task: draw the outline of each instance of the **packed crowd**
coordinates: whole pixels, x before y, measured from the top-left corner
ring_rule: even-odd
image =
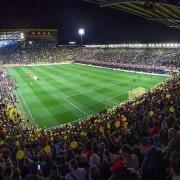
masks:
[[[21,113],[16,106],[16,97],[13,92],[15,86],[15,82],[5,70],[1,68],[0,75],[0,96],[1,100],[0,109],[0,179],[4,180],[8,179],[15,180],[29,179],[34,180],[38,179],[57,180],[65,179],[66,180],[167,180],[179,180],[180,176],[180,101],[180,75],[176,75],[142,96],[132,101],[127,102],[111,109],[106,109],[101,112],[86,119],[72,124],[65,124],[53,129],[42,129],[35,126],[32,127],[28,126],[29,122]]]
[[[53,47],[19,48],[19,47],[8,49],[8,52],[0,52],[0,63],[5,64],[16,64],[51,63],[59,63],[65,61],[71,60],[75,60],[75,62],[95,65],[99,66],[103,66],[113,68],[119,68],[129,70],[143,71],[150,72],[163,73],[167,73],[178,72],[180,68],[180,54],[179,49],[175,48],[175,49],[170,48],[162,49],[155,48],[149,49],[140,48],[136,49],[130,48],[132,49],[122,48],[95,48],[65,47]]]
[[[95,65],[99,66],[103,66],[113,68],[119,68],[129,70],[144,71],[148,72],[163,73],[168,73],[177,72],[178,69],[179,71],[180,65],[180,56],[179,49],[120,49],[112,48],[101,49],[87,48],[83,50],[82,56],[80,56],[76,58],[76,62]]]
[[[63,48],[49,47],[38,47],[32,48],[34,47],[28,48],[18,48],[20,47],[16,48],[8,49],[9,50],[4,52],[4,51],[0,53],[0,62],[3,64],[29,64],[48,63],[58,63],[74,59],[73,49],[64,47]]]

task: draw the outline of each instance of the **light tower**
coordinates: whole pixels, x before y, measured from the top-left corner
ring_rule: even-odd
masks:
[[[82,27],[81,30],[80,28],[78,32],[81,38],[81,47],[83,44],[83,36],[85,33],[85,31]]]

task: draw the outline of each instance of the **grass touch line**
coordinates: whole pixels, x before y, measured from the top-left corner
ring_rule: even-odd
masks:
[[[27,109],[29,113],[30,117],[30,118],[33,122],[34,125],[38,125],[37,124],[33,118],[32,114],[27,105],[19,89],[17,89],[17,91],[19,94],[23,102],[23,103]]]
[[[100,66],[93,65],[89,64],[77,63],[76,62],[73,64],[77,64],[85,66],[93,67],[103,69],[107,69],[117,71],[127,72],[131,73],[142,74],[148,75],[161,76],[165,76],[170,77],[173,75],[168,74],[164,74],[152,73],[140,71],[129,70],[125,70],[120,68],[112,68]]]

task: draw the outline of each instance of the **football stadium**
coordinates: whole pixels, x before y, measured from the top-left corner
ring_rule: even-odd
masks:
[[[126,43],[121,43],[113,33],[108,30],[109,36],[99,35],[94,40],[91,35],[88,41],[87,36],[89,31],[81,26],[77,30],[73,40],[68,34],[68,27],[63,32],[67,43],[61,44],[60,28],[27,28],[26,23],[22,21],[20,28],[12,28],[7,24],[7,28],[0,28],[0,156],[0,180],[93,180],[180,180],[180,42],[172,40],[167,42],[137,42],[128,41],[128,32]],[[37,9],[47,8],[47,12],[43,12],[45,17],[53,14],[54,7],[63,14],[66,21],[68,21],[64,11],[73,11],[68,23],[71,24],[76,9],[78,15],[79,11],[84,9],[88,12],[92,12],[103,19],[107,13],[111,24],[116,13],[118,20],[127,15],[127,21],[141,21],[159,26],[163,29],[167,28],[168,33],[177,38],[180,27],[180,1],[172,1],[151,0],[143,1],[101,0],[77,0],[77,5],[73,7],[74,1],[68,0],[67,4],[59,1],[61,7],[53,1],[45,5],[37,2]],[[28,21],[41,24],[49,22],[33,21],[37,14],[35,9],[34,14]],[[61,15],[56,12],[52,21],[58,26],[57,17]],[[133,31],[127,22],[127,28],[129,32]],[[65,8],[71,2],[72,8]],[[84,18],[88,21],[86,14],[83,10]],[[11,13],[16,17],[16,9]],[[26,8],[27,12],[31,10],[31,6]],[[162,39],[166,39],[162,32]],[[89,43],[98,41],[98,43]]]

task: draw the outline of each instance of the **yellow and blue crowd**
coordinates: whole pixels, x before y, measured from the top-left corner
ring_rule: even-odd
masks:
[[[35,126],[29,126],[29,120],[22,115],[17,106],[17,102],[14,90],[16,83],[6,71],[2,68],[0,71],[0,164],[0,179],[4,180],[9,179],[14,180],[33,179],[58,180],[62,179],[69,180],[147,180],[180,180],[180,74],[176,74],[144,95],[132,101],[127,102],[111,109],[106,109],[88,118],[78,122],[61,125],[53,129],[42,129]]]

